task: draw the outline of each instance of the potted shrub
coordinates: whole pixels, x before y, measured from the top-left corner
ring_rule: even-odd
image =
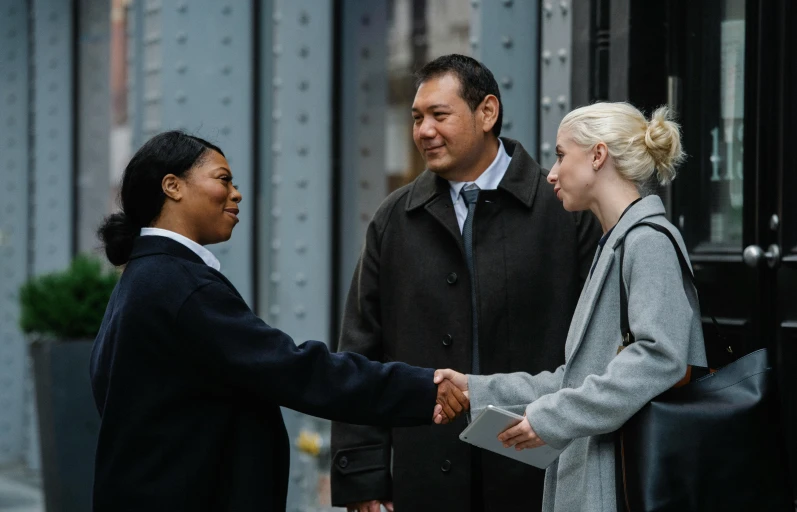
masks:
[[[83,512],[91,509],[91,500],[94,460],[99,423],[89,379],[89,362],[92,343],[98,331],[111,293],[118,279],[117,272],[104,270],[99,260],[86,256],[77,256],[66,270],[30,278],[20,289],[21,317],[21,328],[28,336],[33,365],[41,449],[42,472],[47,512]]]

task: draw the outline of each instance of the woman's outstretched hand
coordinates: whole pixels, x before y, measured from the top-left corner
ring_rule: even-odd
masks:
[[[468,392],[468,383],[467,376],[450,369],[436,370],[434,377],[434,383],[438,385],[437,405],[435,407],[433,415],[433,419],[436,424],[446,424],[453,420],[461,414],[470,408]]]
[[[514,446],[517,451],[525,449],[536,448],[546,444],[535,432],[531,426],[527,417],[524,414],[524,419],[519,423],[511,427],[499,434],[498,438],[503,444],[505,448]]]

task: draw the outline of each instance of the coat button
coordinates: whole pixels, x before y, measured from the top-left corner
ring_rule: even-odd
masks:
[[[447,347],[451,345],[453,343],[453,339],[452,335],[448,334],[445,334],[442,339],[442,344]]]
[[[343,456],[339,459],[338,464],[341,468],[346,468],[348,465],[348,460],[346,456]]]
[[[446,279],[447,283],[451,285],[455,284],[458,278],[457,274],[455,272],[451,272],[447,277]]]
[[[450,460],[444,460],[441,466],[441,471],[445,473],[449,472],[451,468],[451,464]]]

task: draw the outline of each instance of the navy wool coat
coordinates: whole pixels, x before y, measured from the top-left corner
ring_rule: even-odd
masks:
[[[297,346],[288,335],[266,324],[252,312],[226,277],[204,264],[192,250],[166,237],[148,236],[136,238],[131,259],[110,299],[92,354],[91,377],[96,404],[102,419],[97,449],[94,488],[94,511],[152,511],[285,511],[289,468],[289,445],[280,405],[320,417],[362,424],[408,426],[430,423],[436,395],[432,371],[397,363],[383,365],[351,353],[330,354],[323,342],[309,341]]]

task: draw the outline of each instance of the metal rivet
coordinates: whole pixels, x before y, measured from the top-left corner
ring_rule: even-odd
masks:
[[[363,211],[360,215],[360,220],[365,223],[369,222],[370,220],[370,215],[364,212]]]
[[[369,59],[370,57],[370,50],[366,47],[361,49],[361,57],[364,59]]]
[[[297,186],[302,189],[307,188],[308,184],[309,183],[307,179],[301,179],[297,180]]]
[[[277,44],[276,43],[273,47],[272,51],[275,56],[277,56],[281,55],[282,51],[282,49],[281,45]]]
[[[302,11],[299,16],[299,23],[303,25],[307,25],[308,24],[310,20],[310,16],[309,15],[306,11]]]
[[[561,108],[565,108],[567,103],[567,98],[565,97],[567,96],[562,95],[558,96],[557,101],[560,107]]]
[[[551,2],[545,2],[543,5],[543,10],[546,16],[547,17],[551,17],[553,11],[553,7]]]
[[[477,47],[479,42],[478,40],[479,39],[474,37],[470,39],[470,43],[471,47]]]
[[[549,109],[551,104],[551,100],[550,97],[546,96],[542,98],[541,102],[541,106],[546,109]]]
[[[277,174],[274,174],[271,179],[271,182],[273,186],[279,186],[281,183],[281,176]]]
[[[281,78],[277,77],[275,77],[272,81],[273,86],[276,90],[277,89],[281,88],[283,83]]]
[[[176,37],[176,41],[181,44],[185,43],[187,40],[187,34],[183,32],[179,32]]]
[[[277,317],[280,313],[280,306],[275,304],[270,307],[269,311],[271,316]]]
[[[295,245],[296,252],[301,254],[305,252],[307,248],[307,244],[301,241],[297,241]]]
[[[231,14],[232,12],[232,6],[230,5],[225,5],[222,9],[222,14],[227,15]]]
[[[299,90],[304,91],[306,91],[309,87],[309,82],[305,80],[301,81],[300,81],[298,85]]]
[[[471,1],[471,5],[473,8],[477,8],[479,5],[479,1],[477,0],[473,0]]]
[[[181,13],[186,13],[188,9],[188,3],[186,2],[180,2],[180,3],[177,8],[177,11]]]
[[[306,156],[307,155],[309,151],[307,147],[303,146],[300,146],[297,151],[298,155],[302,156]]]
[[[309,48],[306,46],[304,46],[300,48],[299,52],[299,56],[303,58],[306,58],[309,54]]]
[[[302,124],[306,123],[308,121],[309,117],[307,113],[303,112],[299,114],[298,118],[298,122]]]
[[[370,187],[370,183],[366,180],[361,180],[360,183],[360,187],[365,190],[368,190]]]
[[[179,103],[185,103],[187,97],[185,93],[181,91],[178,91],[175,96],[175,100]]]
[[[273,110],[272,113],[272,119],[276,121],[281,119],[281,111],[279,110]]]
[[[360,118],[360,122],[364,125],[370,124],[369,123],[370,119],[368,115],[367,114],[363,114]]]
[[[511,37],[507,36],[503,36],[502,39],[502,45],[506,48],[511,48],[513,45],[513,41]]]
[[[560,7],[563,15],[566,15],[568,12],[569,7],[567,2],[565,1],[561,1],[560,3]]]
[[[295,315],[300,318],[302,318],[306,315],[305,309],[303,306],[299,305],[294,310]]]
[[[232,40],[230,36],[226,36],[221,39],[221,43],[224,45],[228,45],[231,43],[231,39]]]
[[[282,19],[282,16],[280,12],[274,12],[273,16],[272,17],[274,24],[279,24]]]
[[[304,274],[300,272],[301,273],[297,273],[296,278],[296,284],[302,287],[305,283],[306,285],[307,280]]]
[[[564,48],[563,48],[558,51],[558,55],[561,61],[565,61],[567,57],[567,50]]]
[[[280,143],[274,143],[271,148],[273,153],[276,155],[277,155],[281,154],[282,148],[282,147]]]
[[[231,73],[232,69],[232,68],[230,65],[226,65],[222,67],[221,70],[224,75],[228,75]]]
[[[551,57],[551,52],[548,50],[544,50],[542,54],[543,61],[547,64],[550,63]]]
[[[279,207],[273,207],[271,211],[271,216],[275,219],[279,219],[281,215],[281,211]]]
[[[512,78],[507,76],[502,79],[502,84],[506,89],[510,89],[512,87],[513,83]]]
[[[280,240],[278,239],[274,239],[271,243],[271,249],[276,252],[277,251],[280,249],[281,245]]]
[[[300,221],[304,221],[308,218],[308,214],[307,211],[302,211],[297,214],[297,219]]]
[[[370,86],[369,82],[365,81],[363,81],[360,86],[362,90],[366,92],[370,90]]]
[[[360,152],[363,157],[367,157],[370,156],[370,150],[368,147],[365,147],[361,148]]]
[[[226,136],[230,135],[231,131],[231,130],[230,126],[226,125],[221,128],[221,133]],[[228,161],[231,161],[231,158],[228,158]]]
[[[504,129],[509,130],[512,128],[513,124],[514,123],[510,120],[504,120],[503,122],[503,126],[502,126]]]
[[[273,283],[279,283],[280,281],[280,274],[277,272],[272,272],[270,276],[270,281]]]
[[[546,155],[550,154],[551,149],[551,145],[547,142],[544,142],[541,146],[542,153]]]
[[[221,100],[222,104],[226,105],[230,104],[231,100],[231,96],[229,95],[223,95],[221,98]]]
[[[368,26],[370,23],[370,17],[367,15],[363,15],[361,19],[361,24],[364,26]]]

